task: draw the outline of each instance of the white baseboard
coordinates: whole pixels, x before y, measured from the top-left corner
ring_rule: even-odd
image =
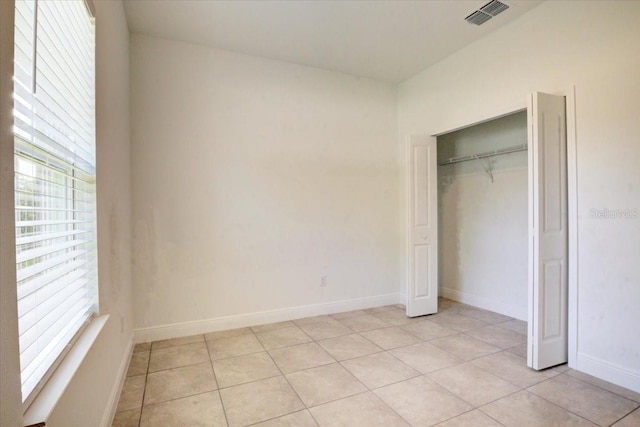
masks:
[[[297,319],[307,317],[363,309],[392,304],[405,304],[407,295],[396,293],[383,295],[346,300],[327,303],[302,306],[230,316],[150,327],[135,329],[134,343],[141,343],[211,332],[277,322]]]
[[[110,393],[105,412],[101,423],[101,427],[111,427],[116,412],[120,394],[123,387],[134,347],[134,333],[132,333],[129,342],[121,360],[121,361],[117,376]]]
[[[577,365],[575,369],[598,378],[628,389],[640,394],[640,372],[631,370],[603,360],[581,353],[577,353]]]
[[[400,304],[407,305],[407,294],[405,293],[399,293],[398,295],[398,299],[397,303]]]
[[[524,309],[491,299],[464,292],[449,288],[440,288],[440,295],[446,298],[498,313],[507,316],[526,321],[527,319],[527,315],[526,306]]]

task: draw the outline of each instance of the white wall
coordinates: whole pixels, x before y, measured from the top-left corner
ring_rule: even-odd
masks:
[[[122,3],[118,1],[96,2],[96,114],[97,174],[97,201],[100,314],[110,314],[109,320],[47,422],[47,427],[80,427],[110,425],[112,413],[120,390],[120,381],[130,357],[133,325],[131,264],[131,184],[129,120],[129,59],[128,52],[129,36]]]
[[[13,105],[13,31],[3,31],[7,28],[13,29],[14,23],[14,3],[9,1],[1,1],[0,6],[0,41],[0,427],[22,427],[22,412],[20,382],[16,275],[15,240],[13,142],[13,119],[12,115]]]
[[[591,214],[591,209],[640,209],[640,176],[638,170],[640,123],[640,57],[638,53],[640,2],[555,2],[546,2],[512,23],[452,55],[399,87],[400,134],[440,132],[523,107],[527,93],[538,90],[557,94],[575,85],[576,97],[578,232],[578,347],[577,368],[633,389],[640,392],[640,350],[635,325],[640,324],[640,266],[636,259],[640,249],[640,218],[595,219]]]
[[[439,286],[441,295],[510,316],[525,320],[527,315],[528,219],[527,153],[523,151],[509,154],[447,165],[438,166]],[[441,163],[452,157],[465,156],[527,144],[527,117],[525,111],[499,119],[484,123],[438,137],[438,159]],[[493,181],[485,170],[489,166]]]
[[[398,162],[396,151],[396,88],[362,78],[141,35],[131,35],[132,139],[134,240],[135,322],[137,329],[273,310],[399,293],[399,244],[397,208]],[[327,287],[320,287],[322,275],[327,275]]]

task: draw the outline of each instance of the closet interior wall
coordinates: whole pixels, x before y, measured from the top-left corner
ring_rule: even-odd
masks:
[[[527,121],[526,110],[494,120],[443,135],[438,137],[438,204],[439,226],[439,294],[443,296],[525,320],[527,315],[528,216],[527,175]],[[509,151],[513,148],[514,152],[475,159],[458,161],[480,153]]]

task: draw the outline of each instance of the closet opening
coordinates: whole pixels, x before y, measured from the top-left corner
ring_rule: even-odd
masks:
[[[528,277],[529,233],[528,225],[529,205],[528,190],[527,111],[521,111],[506,116],[437,136],[438,273],[439,295],[522,320],[527,320],[528,299],[527,286]]]
[[[577,251],[575,110],[574,94],[556,95],[534,92],[528,98],[527,108],[489,121],[448,132],[409,135],[407,139],[407,316],[413,317],[436,313],[438,309],[438,295],[527,321],[527,365],[537,370],[568,362],[575,363],[577,343],[576,339]]]

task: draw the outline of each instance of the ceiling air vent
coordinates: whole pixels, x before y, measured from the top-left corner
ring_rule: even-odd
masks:
[[[504,11],[509,8],[509,6],[497,0],[493,0],[486,4],[466,17],[465,20],[470,23],[477,25],[480,25]]]
[[[484,13],[478,10],[477,10],[465,18],[468,22],[476,25],[480,25],[492,18],[492,16]]]
[[[494,17],[500,13],[504,11],[509,8],[509,6],[497,0],[493,0],[482,7],[481,6],[480,11],[488,14]]]

